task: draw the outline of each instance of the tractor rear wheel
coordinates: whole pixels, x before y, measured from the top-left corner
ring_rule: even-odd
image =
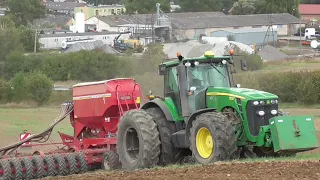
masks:
[[[171,164],[177,163],[183,159],[183,156],[182,151],[174,147],[171,136],[175,131],[176,133],[176,128],[175,123],[167,120],[164,114],[160,108],[150,108],[146,110],[154,119],[157,125],[160,135],[161,147],[160,145],[161,150],[159,162],[159,165],[165,166]]]
[[[190,148],[196,161],[201,164],[207,164],[218,161],[230,160],[238,158],[239,153],[236,144],[237,140],[236,138],[235,129],[232,124],[233,123],[222,114],[220,113],[211,112],[207,112],[197,116],[195,121],[193,121],[191,130],[190,139]]]
[[[120,158],[120,162],[122,163],[122,168],[132,170],[134,169],[147,168],[155,166],[159,162],[160,148],[160,144],[159,133],[157,129],[157,125],[155,122],[153,117],[148,114],[145,110],[140,109],[138,110],[132,110],[126,111],[120,119],[118,126],[117,139],[117,152]]]

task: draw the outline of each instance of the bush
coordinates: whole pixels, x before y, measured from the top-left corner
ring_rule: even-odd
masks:
[[[247,73],[240,75],[235,76],[236,82],[242,84],[243,87],[257,89],[276,94],[282,102],[290,103],[297,102],[308,105],[318,103],[320,102],[320,71],[291,71],[293,72],[271,73]]]
[[[32,72],[28,74],[25,78],[25,88],[29,98],[32,100],[37,102],[39,107],[41,105],[42,105],[48,101],[52,92],[53,86],[53,81],[50,80],[46,75],[42,73],[37,71],[38,72]]]
[[[14,76],[15,77],[11,80],[12,92],[12,98],[11,98],[13,102],[20,102],[26,99],[26,94],[27,96],[25,89],[25,78],[23,73],[19,73]]]

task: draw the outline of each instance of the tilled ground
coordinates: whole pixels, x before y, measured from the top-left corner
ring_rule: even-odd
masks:
[[[192,166],[180,168],[163,168],[146,170],[126,171],[118,171],[110,172],[98,171],[91,173],[82,174],[63,177],[48,177],[44,179],[51,180],[57,179],[66,180],[83,180],[96,179],[129,180],[152,180],[157,180],[186,179],[214,179],[218,180],[227,179],[279,179],[283,180],[288,179],[292,180],[295,179],[299,180],[304,179],[320,179],[320,161],[287,161],[277,162],[271,161],[269,162],[252,162],[216,163],[215,165],[197,166]]]

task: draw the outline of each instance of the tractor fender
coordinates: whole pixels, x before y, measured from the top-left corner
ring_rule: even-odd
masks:
[[[155,99],[153,100],[148,102],[144,104],[144,105],[139,108],[141,109],[145,109],[143,110],[153,107],[159,107],[161,109],[165,116],[168,121],[173,121],[173,118],[169,110],[165,104],[159,99]]]
[[[190,133],[190,128],[192,127],[192,123],[196,118],[199,115],[203,113],[217,111],[217,109],[215,108],[208,108],[204,109],[201,109],[193,113],[189,118],[187,122],[186,131],[186,139],[189,139]]]

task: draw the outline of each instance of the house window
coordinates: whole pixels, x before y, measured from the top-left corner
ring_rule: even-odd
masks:
[[[112,9],[111,12],[113,15],[115,13],[115,9]]]
[[[117,9],[117,14],[120,14],[121,11],[119,10],[121,9]]]
[[[104,9],[104,12],[106,12],[106,9]]]

